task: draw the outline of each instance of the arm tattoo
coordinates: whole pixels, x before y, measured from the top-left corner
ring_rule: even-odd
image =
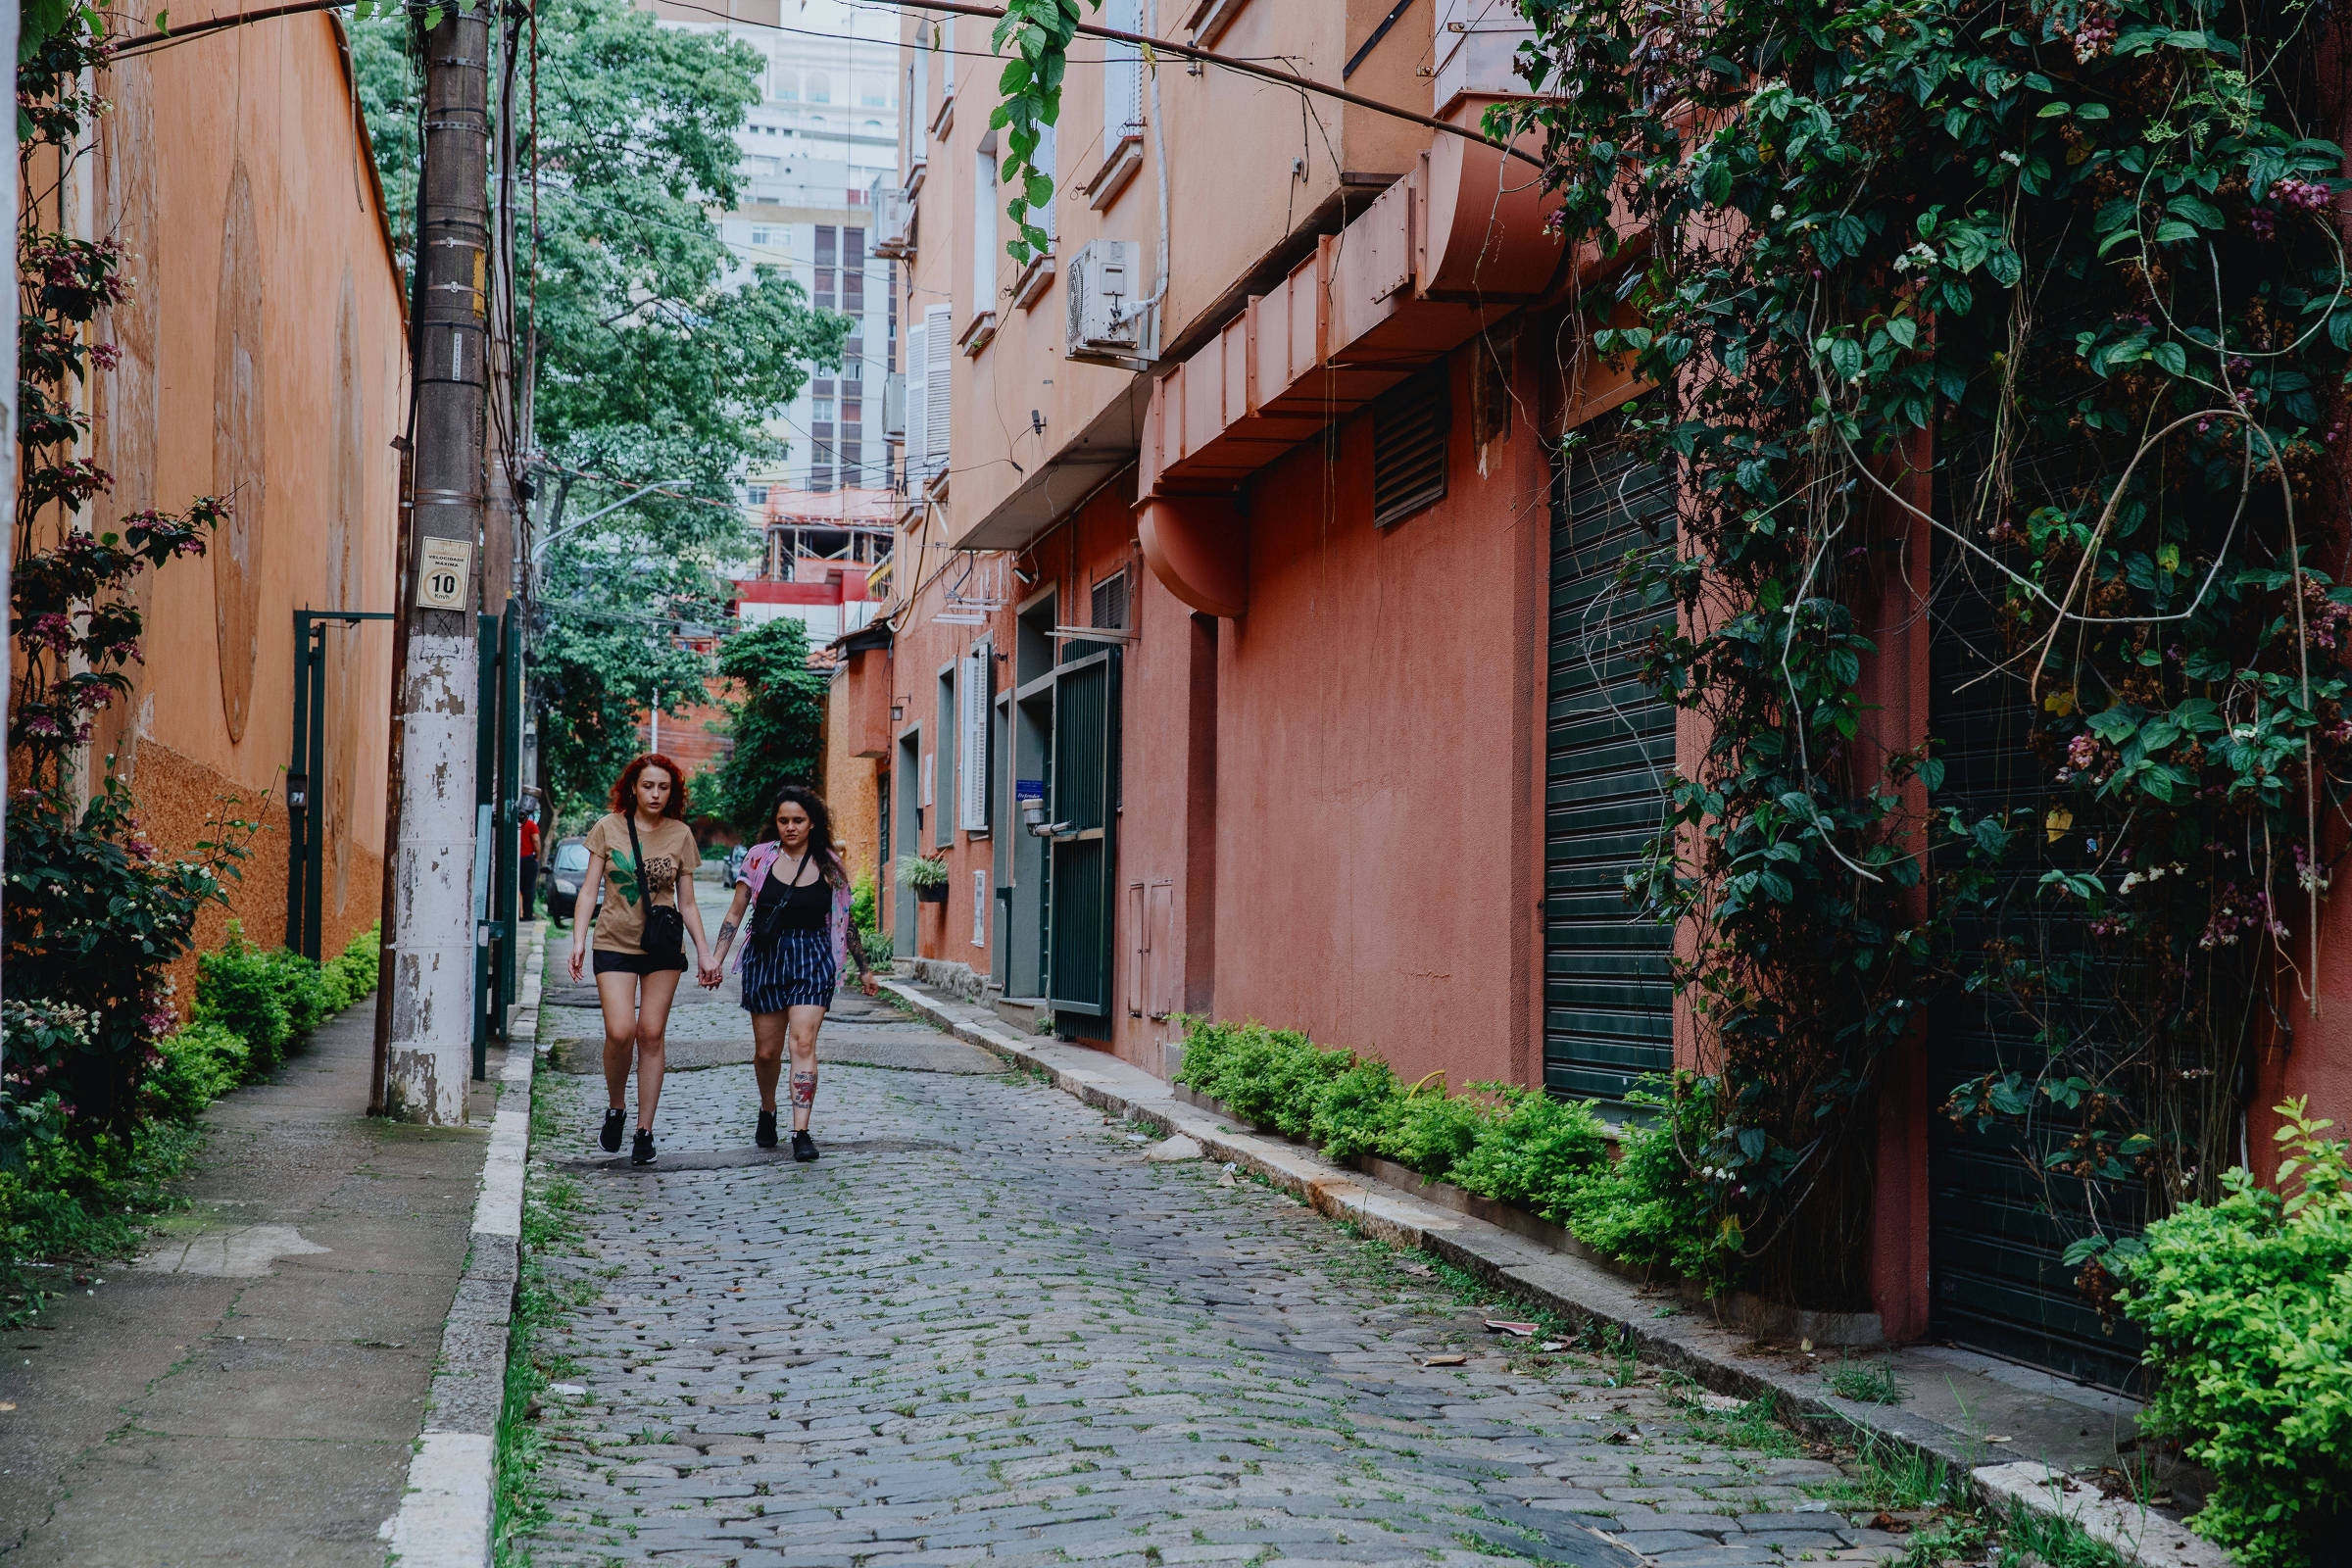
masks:
[[[722,953],[727,949],[738,928],[737,922],[731,919],[722,921],[717,934],[716,945]]]

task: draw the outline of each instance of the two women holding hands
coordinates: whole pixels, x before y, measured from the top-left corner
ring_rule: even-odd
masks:
[[[852,894],[822,799],[799,786],[784,789],[774,811],[775,838],[752,849],[714,946],[706,941],[696,902],[681,895],[701,858],[686,822],[686,789],[675,765],[661,756],[643,756],[631,761],[613,788],[612,809],[585,837],[591,860],[578,895],[580,908],[594,910],[592,965],[605,1024],[604,1064],[610,1102],[598,1140],[606,1152],[617,1152],[625,1119],[625,1092],[633,1056],[640,1094],[631,1163],[648,1165],[657,1157],[652,1129],[665,1066],[665,1030],[691,939],[698,981],[709,989],[722,984],[725,961],[741,931],[742,1004],[752,1016],[755,1075],[761,1104],[754,1137],[763,1150],[778,1143],[776,1093],[786,1054],[790,1054],[794,1158],[806,1162],[819,1157],[808,1129],[817,1084],[816,1036],[839,980],[845,950],[857,956],[868,996],[876,989],[850,914]],[[568,963],[575,982],[589,963],[591,923],[576,917]],[[596,896],[609,882],[611,894],[599,907]]]

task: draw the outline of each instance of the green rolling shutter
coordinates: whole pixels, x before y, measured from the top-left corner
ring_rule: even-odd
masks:
[[[1640,678],[1634,654],[1655,627],[1672,625],[1672,606],[1646,606],[1617,578],[1628,552],[1672,543],[1677,513],[1671,478],[1603,444],[1564,461],[1555,477],[1549,592],[1544,842],[1544,1083],[1556,1095],[1617,1102],[1641,1076],[1672,1067],[1671,930],[1644,917],[1624,899],[1624,879],[1661,824],[1665,804],[1660,781],[1674,762],[1675,710]]]

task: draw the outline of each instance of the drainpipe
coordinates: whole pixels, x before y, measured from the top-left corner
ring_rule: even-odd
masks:
[[[1152,296],[1136,302],[1121,315],[1121,320],[1133,319],[1147,310],[1157,311],[1168,288],[1170,269],[1170,245],[1169,187],[1160,93],[1154,57],[1148,74],[1151,102],[1151,127],[1154,146],[1157,181],[1157,207],[1158,226],[1156,285]],[[1156,0],[1147,0],[1144,9],[1144,30],[1148,36],[1157,37]],[[1150,352],[1144,358],[1156,359],[1162,334],[1155,315]]]

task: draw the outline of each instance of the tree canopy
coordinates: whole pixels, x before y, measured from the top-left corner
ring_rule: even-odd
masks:
[[[782,788],[792,784],[814,786],[819,775],[819,745],[828,675],[810,666],[807,630],[797,619],[777,618],[740,631],[723,643],[718,660],[719,672],[733,680],[743,695],[730,705],[734,749],[718,771],[718,798],[708,806],[712,814],[759,837]]]
[[[536,95],[518,91],[515,141],[526,177],[516,244],[518,328],[534,352],[533,458],[539,469],[540,607],[531,657],[540,710],[540,758],[559,799],[593,800],[633,747],[638,712],[656,688],[677,702],[701,694],[702,660],[674,647],[667,616],[715,623],[728,570],[749,558],[757,540],[733,498],[735,476],[783,453],[767,425],[801,391],[811,364],[838,366],[850,319],[812,307],[802,284],[772,266],[736,267],[713,219],[739,201],[741,154],[734,137],[758,92],[759,54],[731,38],[663,26],[623,0],[547,0],[539,9]],[[399,243],[412,245],[419,145],[414,34],[403,17],[360,21],[353,31],[363,100]],[[560,539],[568,512],[608,505],[654,481],[675,482]]]

